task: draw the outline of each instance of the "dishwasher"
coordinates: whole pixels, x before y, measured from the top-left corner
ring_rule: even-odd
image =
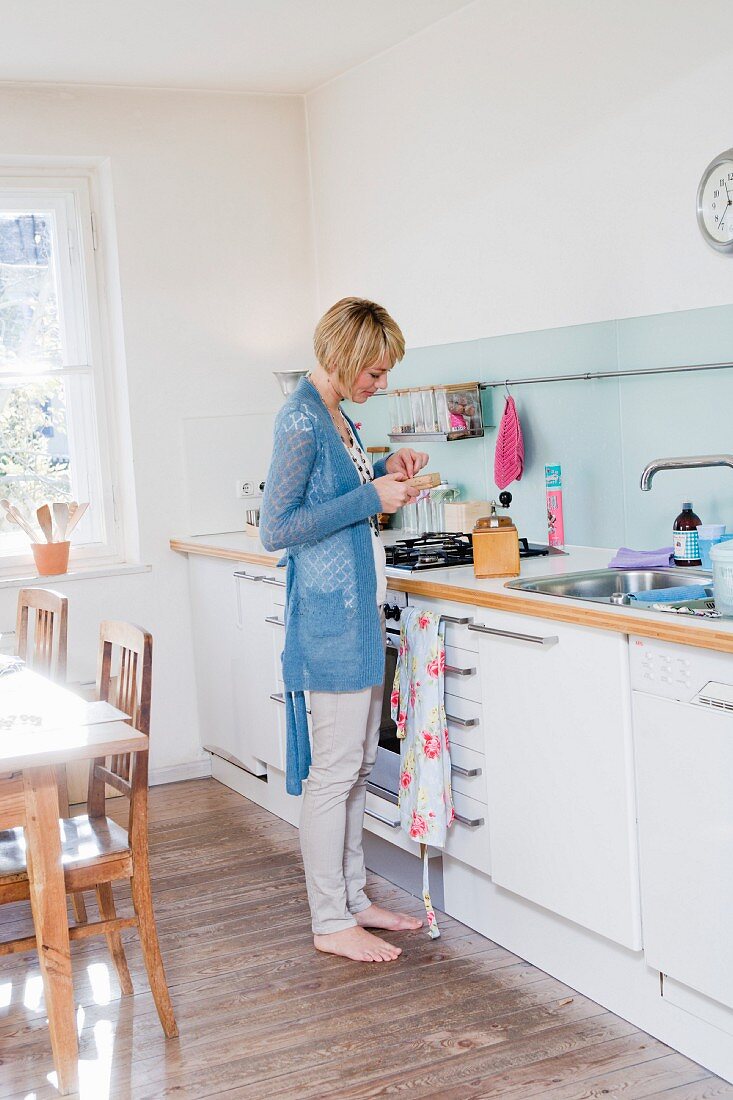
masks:
[[[629,640],[638,808],[643,936],[646,962],[662,975],[662,985],[667,977],[733,1010],[733,688],[733,655],[632,636]]]

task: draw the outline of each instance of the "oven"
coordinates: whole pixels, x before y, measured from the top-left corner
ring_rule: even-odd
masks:
[[[388,589],[385,606],[386,643],[384,680],[378,752],[376,761],[367,785],[370,792],[388,800],[396,805],[398,800],[400,765],[400,741],[397,737],[396,725],[391,716],[391,694],[397,663],[400,635],[400,610],[407,605],[407,597],[405,593]]]

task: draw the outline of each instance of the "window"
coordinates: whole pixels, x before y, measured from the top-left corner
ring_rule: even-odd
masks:
[[[74,561],[115,560],[120,542],[114,515],[109,437],[105,401],[105,373],[95,259],[96,240],[90,198],[91,179],[1,177],[0,182],[0,497],[9,499],[36,526],[36,510],[41,504],[56,501],[89,501],[90,507],[72,535]],[[26,535],[8,519],[0,509],[0,572],[32,561]]]

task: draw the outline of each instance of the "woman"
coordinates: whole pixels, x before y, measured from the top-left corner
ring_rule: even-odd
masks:
[[[319,322],[313,339],[317,365],[289,397],[276,420],[273,453],[261,511],[261,540],[267,550],[287,549],[287,598],[283,676],[287,704],[287,789],[298,795],[307,777],[300,822],[300,837],[316,949],[360,961],[394,961],[402,951],[366,929],[418,929],[422,922],[405,914],[389,912],[368,901],[362,837],[367,778],[376,758],[383,697],[385,562],[376,519],[377,512],[393,513],[418,495],[407,481],[427,464],[427,455],[405,448],[370,467],[355,426],[339,407],[344,398],[362,404],[387,386],[388,371],[404,356],[404,338],[397,324],[381,306],[355,297],[338,301]],[[312,760],[303,694],[310,691]]]

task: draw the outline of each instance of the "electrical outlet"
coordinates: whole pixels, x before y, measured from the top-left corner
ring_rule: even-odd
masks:
[[[236,483],[236,497],[239,499],[254,497],[257,493],[257,482],[253,479],[246,478],[244,479],[238,479]]]

